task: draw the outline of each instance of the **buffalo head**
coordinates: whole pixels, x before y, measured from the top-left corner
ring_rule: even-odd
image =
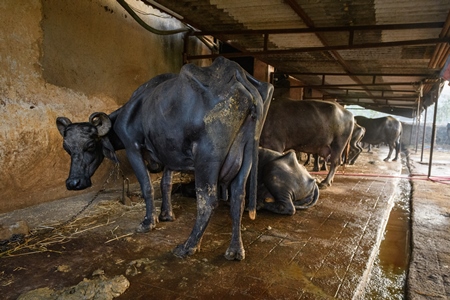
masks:
[[[107,136],[112,126],[111,121],[105,113],[94,113],[89,117],[89,122],[73,123],[66,117],[58,117],[56,121],[57,127],[63,138],[63,147],[71,157],[71,163],[69,176],[65,183],[68,190],[81,190],[90,187],[92,184],[90,179],[101,163],[105,156],[117,162],[117,158],[115,154],[114,149]]]

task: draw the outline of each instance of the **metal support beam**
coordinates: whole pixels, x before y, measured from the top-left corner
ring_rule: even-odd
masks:
[[[375,25],[335,26],[336,27],[313,27],[313,24],[309,24],[310,27],[306,28],[297,28],[275,29],[244,30],[246,29],[238,30],[207,31],[195,31],[191,33],[193,36],[210,35],[214,36],[223,35],[243,35],[286,34],[295,34],[316,33],[339,32],[344,32],[367,31],[395,30],[410,29],[437,28],[442,28],[446,22],[430,22],[428,23],[393,24]]]
[[[273,55],[291,54],[305,52],[316,52],[346,50],[351,50],[375,48],[392,47],[404,46],[425,45],[444,43],[450,43],[450,37],[445,37],[441,38],[437,38],[413,40],[372,43],[367,43],[348,45],[338,45],[318,47],[306,47],[298,48],[255,51],[246,51],[235,53],[228,53],[205,55],[188,55],[188,60],[206,59],[215,58],[219,56],[223,56],[229,58],[242,57],[246,56],[263,57]]]

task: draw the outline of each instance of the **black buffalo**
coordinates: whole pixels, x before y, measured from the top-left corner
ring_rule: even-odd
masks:
[[[365,134],[365,128],[361,126],[355,121],[351,139],[350,142],[350,148],[348,158],[348,164],[353,165],[360,154],[363,150],[361,145],[361,141],[363,137]]]
[[[390,158],[394,149],[395,149],[395,156],[393,160],[394,161],[398,160],[398,155],[400,151],[400,140],[402,132],[402,125],[400,121],[391,116],[376,118],[369,118],[362,116],[355,116],[356,122],[361,126],[365,128],[365,133],[361,141],[361,142],[373,145],[377,145],[383,143],[387,144],[389,147],[389,151],[388,156],[383,160],[387,162]]]
[[[295,214],[296,209],[304,209],[314,206],[319,197],[319,190],[315,180],[310,175],[304,167],[298,163],[297,156],[293,150],[287,151],[285,154],[268,149],[260,148],[259,152],[258,175],[258,208],[265,209],[277,213],[291,215]]]
[[[318,186],[323,188],[331,185],[337,166],[340,165],[342,154],[351,137],[354,121],[353,114],[338,104],[333,102],[321,101],[295,101],[287,99],[275,99],[271,104],[261,136],[260,145],[265,148],[272,149],[279,152],[283,152],[290,149],[300,152],[315,154],[325,158],[329,157],[330,169],[326,177]]]
[[[173,220],[173,215],[170,200],[170,191],[173,171],[184,170],[195,172],[197,200],[197,219],[190,235],[186,241],[174,249],[174,255],[182,257],[195,253],[214,209],[218,202],[218,184],[229,187],[233,222],[231,243],[225,254],[225,258],[241,260],[245,257],[240,231],[247,177],[251,182],[250,197],[250,214],[253,219],[256,210],[257,164],[259,138],[273,91],[273,85],[257,81],[235,63],[223,58],[217,58],[211,66],[202,68],[190,64],[183,66],[179,74],[165,74],[157,76],[138,88],[126,104],[109,115],[102,113],[93,113],[87,123],[72,123],[68,118],[59,117],[56,122],[59,130],[64,139],[64,149],[71,155],[71,166],[66,185],[69,190],[85,189],[91,185],[90,179],[105,156],[117,162],[115,150],[124,149],[141,187],[142,194],[146,204],[146,216],[136,231],[145,232],[155,227],[157,222],[152,185],[146,164],[155,163],[165,167],[161,186],[163,197],[160,220]]]

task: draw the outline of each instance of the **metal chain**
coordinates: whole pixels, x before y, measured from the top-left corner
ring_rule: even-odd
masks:
[[[105,180],[102,186],[95,194],[90,200],[81,210],[66,221],[53,229],[54,230],[58,227],[62,227],[72,222],[86,210],[98,197],[103,191],[105,191],[107,185],[115,173],[117,173],[117,178],[121,173],[123,177],[123,173],[120,167],[119,163],[116,163],[113,168],[109,174],[108,178]]]
[[[105,190],[107,185],[110,181],[110,180],[116,172],[117,176],[114,182],[121,174],[124,179],[124,174],[120,167],[119,163],[116,163],[101,187],[89,201],[80,211],[71,217],[71,218],[48,231],[47,230],[41,231],[34,231],[29,234],[29,236],[35,236],[48,233],[53,232],[63,227],[72,222],[86,210],[98,197]],[[11,244],[23,244],[25,241],[25,235],[21,234],[15,234],[9,239],[0,241],[0,257],[2,256],[1,254],[12,248]]]

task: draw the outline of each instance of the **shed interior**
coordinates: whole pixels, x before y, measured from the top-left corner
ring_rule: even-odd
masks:
[[[450,37],[450,2],[435,0],[425,2],[417,0],[386,1],[382,0],[341,1],[323,0],[312,1],[296,0],[251,0],[247,1],[225,0],[140,0],[162,10],[183,22],[189,30],[186,34],[209,40],[212,53],[207,55],[196,55],[185,49],[184,57],[187,62],[221,55],[231,58],[256,58],[274,67],[273,80],[275,86],[286,87],[285,79],[289,79],[291,89],[302,89],[293,95],[305,99],[335,100],[344,105],[357,105],[370,109],[411,118],[415,117],[436,100],[442,79],[447,68],[446,63],[450,53],[449,41]],[[237,50],[231,52],[230,47]]]

